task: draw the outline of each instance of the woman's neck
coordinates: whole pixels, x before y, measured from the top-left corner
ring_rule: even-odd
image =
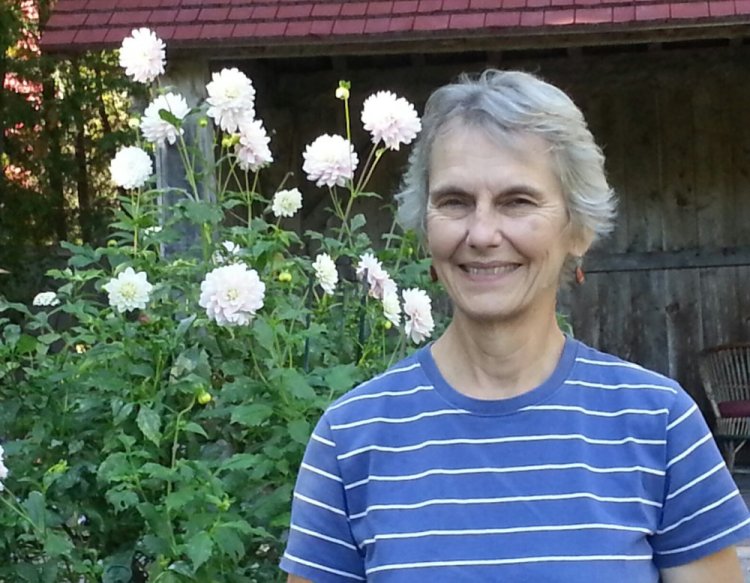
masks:
[[[551,314],[537,313],[516,322],[487,323],[474,321],[457,314],[445,332],[432,346],[432,354],[439,369],[448,383],[457,390],[471,397],[482,399],[502,399],[517,396],[533,389],[545,381],[555,369],[562,353],[565,339],[557,324],[554,309]]]

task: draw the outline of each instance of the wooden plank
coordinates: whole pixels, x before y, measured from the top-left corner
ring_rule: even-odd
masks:
[[[623,112],[624,168],[622,197],[627,201],[622,208],[627,227],[625,235],[626,250],[632,253],[660,253],[662,248],[663,213],[660,194],[660,148],[657,131],[659,115],[656,95],[657,87],[654,79],[646,79],[627,87],[623,94],[629,111]],[[630,320],[633,360],[664,374],[670,371],[666,352],[665,287],[664,273],[656,271],[631,274],[630,310],[623,314],[623,318]]]
[[[617,272],[684,269],[696,269],[726,267],[743,266],[750,265],[750,246],[745,247],[729,247],[721,248],[699,247],[667,251],[639,252],[608,254],[593,252],[587,259],[587,270],[592,273],[599,272]],[[716,230],[726,230],[726,225],[722,222],[716,225]],[[723,192],[716,196],[719,201],[724,197]]]
[[[693,87],[687,82],[679,84],[664,84],[658,94],[659,102],[659,130],[662,148],[661,169],[664,217],[664,250],[680,250],[695,246],[697,239],[697,222],[695,208],[695,142],[693,111]],[[705,397],[700,389],[697,370],[694,364],[696,355],[701,348],[702,330],[702,318],[701,305],[696,293],[700,284],[698,273],[694,270],[671,270],[666,273],[666,292],[669,298],[666,311],[667,317],[667,352],[669,360],[669,375],[682,383],[686,390],[694,396],[702,408],[706,407]]]

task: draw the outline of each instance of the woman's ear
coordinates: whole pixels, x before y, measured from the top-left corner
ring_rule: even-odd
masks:
[[[572,236],[572,242],[570,252],[571,256],[582,257],[587,253],[594,241],[595,235],[593,231],[587,228],[583,228],[576,229]]]

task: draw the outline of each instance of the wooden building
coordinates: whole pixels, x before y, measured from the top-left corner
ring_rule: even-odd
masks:
[[[430,91],[464,71],[478,71],[488,66],[535,71],[568,91],[582,108],[607,156],[608,173],[621,201],[617,231],[587,257],[585,285],[564,292],[560,306],[570,313],[576,335],[587,342],[677,378],[703,405],[695,358],[703,347],[729,341],[750,341],[750,0],[317,0],[58,0],[42,41],[43,49],[63,55],[93,48],[116,47],[134,27],[150,26],[167,42],[170,80],[195,102],[212,72],[226,66],[239,66],[252,77],[258,90],[256,111],[275,132],[272,143],[278,172],[300,172],[302,149],[321,132],[341,128],[340,104],[330,97],[340,78],[353,81],[354,109],[374,90],[391,89],[422,106]],[[298,180],[305,195],[305,228],[321,228],[321,191]],[[402,153],[375,177],[377,190],[392,193],[406,157]],[[368,210],[373,228],[384,229],[391,218],[373,206]]]

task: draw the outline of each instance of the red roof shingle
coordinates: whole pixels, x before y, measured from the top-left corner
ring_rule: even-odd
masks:
[[[231,46],[262,47],[272,43],[303,46],[332,44],[349,40],[368,42],[497,35],[522,26],[525,33],[534,28],[541,32],[628,31],[662,22],[669,29],[704,25],[750,23],[750,0],[541,0],[57,0],[40,44],[47,51],[67,52],[118,45],[132,29],[144,26],[161,30],[162,37],[178,46],[190,48],[222,45]]]

